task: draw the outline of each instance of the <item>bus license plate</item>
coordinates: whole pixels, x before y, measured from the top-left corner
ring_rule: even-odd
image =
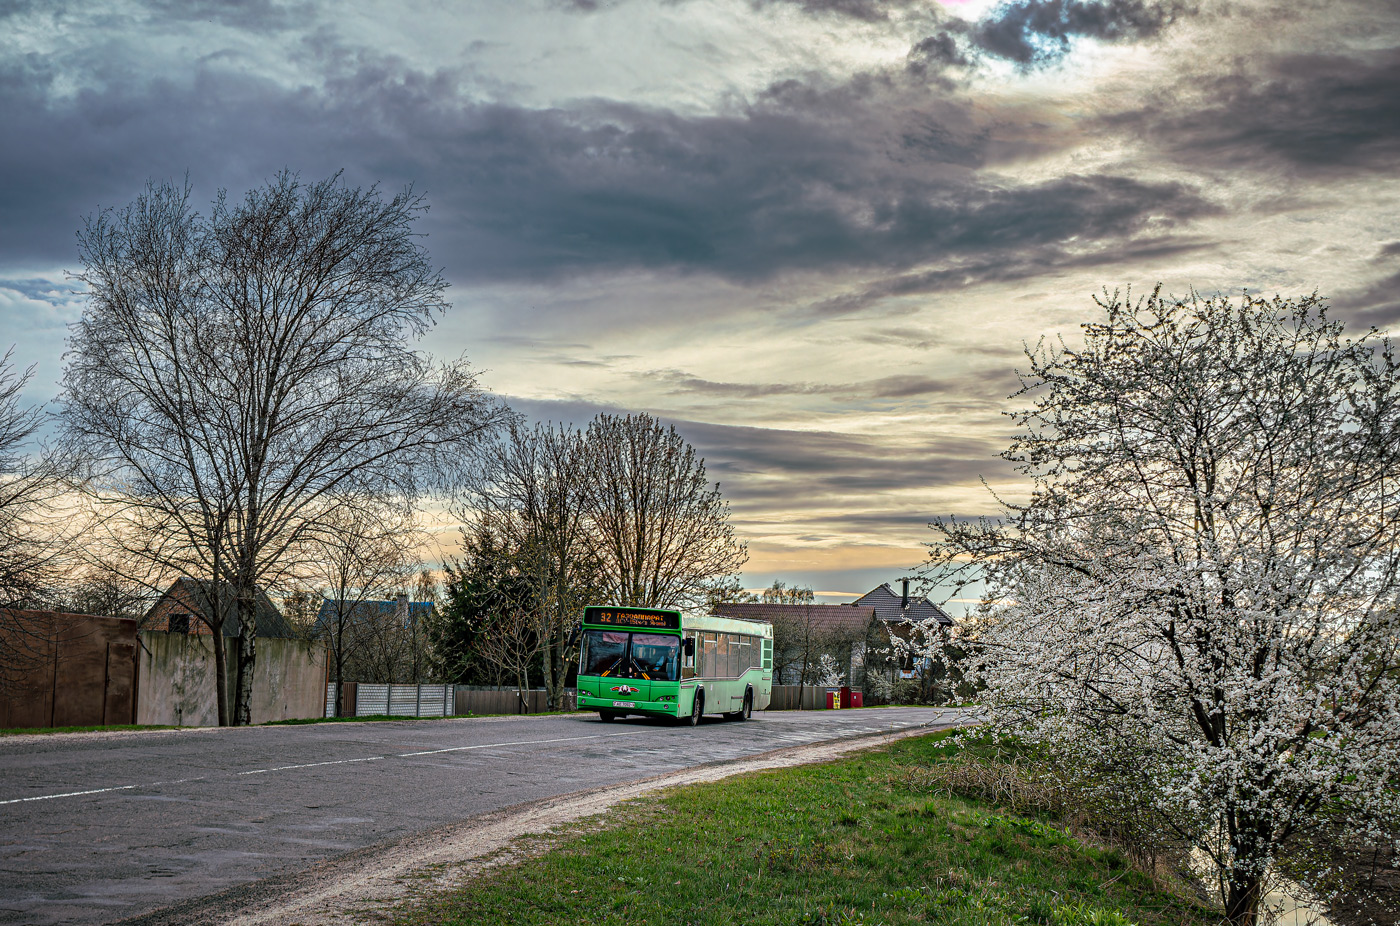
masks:
[[[613,701],[612,704],[615,707],[635,708],[635,702],[625,701]]]

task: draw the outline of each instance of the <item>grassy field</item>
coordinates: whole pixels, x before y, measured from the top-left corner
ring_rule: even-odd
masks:
[[[1216,924],[1220,918],[1198,903],[1157,889],[1117,853],[1082,844],[1052,824],[1018,816],[996,807],[929,792],[917,770],[951,753],[942,737],[920,737],[837,763],[747,775],[712,784],[688,787],[619,808],[612,817],[587,822],[553,839],[553,847],[537,858],[492,872],[459,889],[417,897],[396,912],[400,924],[499,924],[557,926],[581,924],[756,924],[826,926],[898,926],[927,923],[1040,924],[1047,926],[1118,926],[1122,924]]]

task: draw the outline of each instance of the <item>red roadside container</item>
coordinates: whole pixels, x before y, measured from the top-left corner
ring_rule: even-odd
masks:
[[[828,689],[826,693],[826,709],[838,709],[842,707],[841,698],[841,693],[839,689]]]
[[[863,694],[860,692],[851,692],[850,697],[850,706],[854,708],[859,708],[863,707]]]

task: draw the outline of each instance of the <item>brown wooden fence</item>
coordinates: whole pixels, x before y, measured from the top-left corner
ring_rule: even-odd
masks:
[[[458,687],[456,691],[456,711],[457,715],[474,714],[502,714],[539,713],[547,710],[546,691],[538,689],[519,693],[515,688],[498,690]],[[576,692],[569,688],[564,695],[564,703],[559,710],[575,710]]]
[[[768,710],[811,710],[826,709],[826,687],[814,686],[784,686],[774,685],[772,689],[772,698]]]
[[[131,620],[56,612],[0,609],[0,649],[6,664],[0,668],[0,728],[109,725],[135,723],[137,703],[137,623]]]

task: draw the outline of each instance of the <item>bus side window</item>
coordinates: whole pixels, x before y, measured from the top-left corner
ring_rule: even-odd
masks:
[[[682,678],[691,678],[695,676],[696,654],[696,635],[692,632],[683,638]]]

